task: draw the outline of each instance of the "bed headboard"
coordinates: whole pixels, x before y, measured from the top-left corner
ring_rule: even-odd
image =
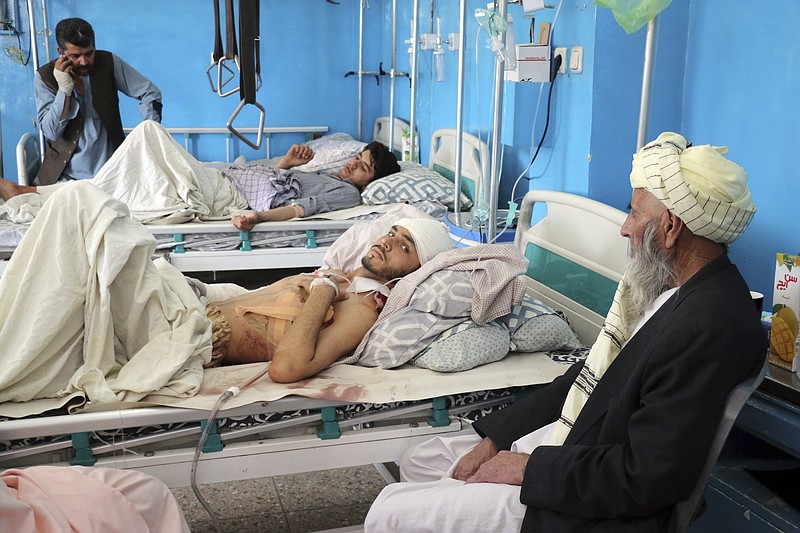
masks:
[[[591,199],[568,193],[536,190],[526,193],[522,203],[514,243],[530,261],[527,283],[543,302],[566,313],[571,325],[582,342],[590,345],[595,339],[611,304],[615,290],[625,270],[629,241],[620,235],[620,229],[626,218],[626,213]]]
[[[389,148],[390,144],[390,133],[393,127],[394,133],[392,150],[398,160],[402,159],[403,142],[402,139],[403,131],[410,128],[410,125],[401,119],[394,118],[393,123],[390,121],[390,117],[385,116],[376,118],[374,128],[373,141],[379,141]]]
[[[489,161],[488,149],[485,143],[473,135],[463,132],[462,137],[462,154],[461,189],[473,202],[477,203],[481,188],[482,178],[486,175],[484,171]],[[457,131],[453,129],[439,129],[432,134],[429,162],[429,167],[453,182],[455,177],[455,169],[457,138]]]

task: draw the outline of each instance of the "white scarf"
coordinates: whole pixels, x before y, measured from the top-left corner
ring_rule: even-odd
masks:
[[[629,325],[625,319],[624,304],[629,289],[623,277],[618,286],[611,306],[601,331],[592,347],[583,367],[573,383],[568,393],[560,416],[549,436],[547,445],[559,445],[563,444],[574,423],[597,384],[617,356],[629,337]]]

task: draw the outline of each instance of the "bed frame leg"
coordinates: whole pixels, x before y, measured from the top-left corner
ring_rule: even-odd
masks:
[[[210,423],[208,435],[202,449],[202,453],[218,452],[223,450],[224,446],[221,439],[221,436],[218,431],[217,421],[213,419]],[[204,430],[209,423],[206,419],[201,422],[201,429]]]
[[[336,407],[323,407],[321,410],[322,428],[317,432],[319,438],[325,440],[341,438],[341,431],[338,422],[336,419]]]
[[[307,240],[305,247],[308,249],[314,249],[318,247],[315,236],[315,230],[306,230],[306,234]]]
[[[69,461],[71,465],[88,466],[93,466],[96,462],[90,445],[88,432],[82,432],[78,433],[73,433],[71,437],[74,454],[74,458]]]
[[[173,253],[184,253],[186,250],[184,244],[177,244],[173,249]],[[173,233],[173,242],[181,243],[184,239],[184,235],[180,233]]]
[[[449,425],[450,421],[448,413],[446,409],[446,399],[443,397],[437,397],[432,400],[432,415],[427,419],[427,423],[432,427],[444,427]]]
[[[240,238],[241,242],[240,251],[252,251],[252,247],[250,239],[250,232],[240,232]]]

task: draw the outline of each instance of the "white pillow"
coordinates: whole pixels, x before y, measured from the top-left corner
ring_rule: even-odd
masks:
[[[580,343],[577,337],[563,317],[550,307],[526,294],[520,305],[513,307],[511,312],[503,318],[510,332],[511,350],[515,351],[532,352],[566,349],[572,349],[580,347]]]
[[[415,203],[428,200],[437,201],[451,210],[454,208],[454,184],[434,171],[418,163],[406,161],[399,162],[401,171],[374,181],[367,186],[362,193],[362,201],[367,205],[379,205],[391,203]],[[467,209],[471,207],[472,203],[468,197],[462,193],[461,198],[462,208]]]
[[[480,326],[470,319],[442,333],[437,340],[432,343],[429,348],[412,360],[412,365],[440,372],[458,372],[503,359],[509,353],[509,330],[499,319]]]
[[[305,172],[318,172],[337,173],[351,159],[365,147],[366,143],[354,140],[351,136],[345,133],[333,133],[304,143],[303,145],[311,147],[315,153],[314,159],[293,169]],[[239,165],[249,164],[247,165],[261,164],[274,168],[283,156],[278,156],[267,159],[261,159],[247,161],[242,155],[233,163]],[[231,164],[226,164],[221,168],[226,168]],[[215,162],[210,166],[216,166]]]
[[[356,140],[346,133],[333,133],[304,143],[315,152],[314,158],[308,163],[295,167],[296,170],[306,172],[338,172],[349,160],[362,151],[367,144]]]

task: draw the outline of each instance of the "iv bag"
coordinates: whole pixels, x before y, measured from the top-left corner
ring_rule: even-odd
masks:
[[[499,36],[507,30],[507,22],[494,11],[478,8],[474,12],[479,25],[489,36],[491,49],[495,54],[499,60],[508,61],[509,57],[505,47]]]

